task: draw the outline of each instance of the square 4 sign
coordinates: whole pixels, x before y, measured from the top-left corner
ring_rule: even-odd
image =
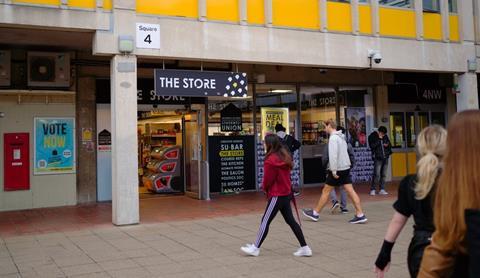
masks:
[[[136,23],[136,46],[137,48],[160,49],[160,25],[158,24]]]

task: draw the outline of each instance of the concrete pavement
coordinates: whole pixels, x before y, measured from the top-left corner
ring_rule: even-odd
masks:
[[[379,249],[389,221],[392,215],[391,200],[364,203],[364,207],[370,222],[361,226],[346,223],[354,214],[340,215],[331,215],[326,209],[322,214],[319,222],[311,222],[302,218],[302,225],[307,241],[315,254],[310,258],[296,258],[292,254],[298,246],[295,237],[279,214],[273,222],[269,234],[262,247],[260,256],[255,258],[244,256],[239,249],[242,244],[254,242],[260,220],[261,213],[252,213],[233,216],[157,223],[123,227],[94,227],[80,230],[0,238],[0,277],[162,277],[261,277],[265,278],[272,277],[375,277],[372,271],[374,261]],[[387,277],[408,277],[406,262],[406,254],[412,231],[411,221],[401,235],[394,248],[392,266]]]

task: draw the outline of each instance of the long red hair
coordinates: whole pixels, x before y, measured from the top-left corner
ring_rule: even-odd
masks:
[[[480,209],[480,110],[469,110],[458,113],[453,117],[448,126],[447,149],[444,159],[444,168],[440,177],[436,193],[434,208],[434,219],[436,230],[433,236],[436,243],[443,247],[445,250],[456,251],[466,253],[465,244],[465,240],[466,226],[464,216],[465,209]]]
[[[291,170],[293,168],[293,164],[292,157],[289,152],[286,148],[280,141],[279,137],[274,134],[270,134],[265,137],[266,152],[266,157],[267,159],[270,155],[275,154],[279,156],[281,160],[285,162]]]

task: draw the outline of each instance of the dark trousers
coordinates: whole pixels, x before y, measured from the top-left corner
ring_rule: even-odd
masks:
[[[385,189],[385,183],[386,175],[388,167],[388,158],[386,159],[375,159],[374,162],[374,169],[371,187],[371,191],[376,189],[376,185],[379,185],[380,190]]]
[[[278,197],[272,197],[268,202],[267,207],[263,216],[255,244],[255,246],[259,248],[265,239],[268,233],[269,227],[271,222],[275,217],[279,210],[280,211],[286,223],[290,226],[296,237],[302,247],[307,245],[305,241],[303,233],[298,223],[295,221],[290,204],[291,198],[290,196],[280,196]]]

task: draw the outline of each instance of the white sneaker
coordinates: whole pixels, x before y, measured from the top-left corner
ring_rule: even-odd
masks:
[[[376,194],[375,190],[371,190],[369,195],[371,196],[375,196]]]
[[[382,190],[380,190],[379,194],[382,195],[387,195],[390,193],[386,192],[383,188]]]
[[[309,246],[302,246],[304,247],[300,247],[297,251],[293,253],[294,256],[299,257],[311,257],[312,255],[312,251]]]
[[[252,244],[248,244],[246,245],[241,247],[241,250],[248,255],[256,257],[259,255],[260,249],[256,247]]]

